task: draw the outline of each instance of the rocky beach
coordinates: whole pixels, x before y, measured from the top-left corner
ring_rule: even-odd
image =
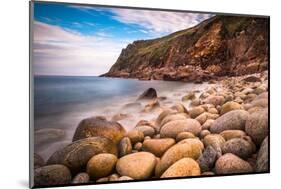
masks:
[[[95,97],[96,101],[105,102],[100,106],[92,106],[91,112],[79,120],[74,127],[66,124],[71,138],[54,150],[34,154],[34,186],[53,186],[88,183],[105,183],[141,180],[156,180],[170,178],[202,176],[210,176],[252,173],[269,173],[269,70],[268,45],[269,39],[268,26],[268,18],[258,17],[227,16],[217,15],[203,21],[196,26],[155,39],[134,41],[121,51],[120,56],[107,73],[101,75],[98,79],[105,79],[100,82],[101,89],[97,86],[85,85],[85,91],[80,91],[76,88],[80,93],[76,97],[82,94],[91,94],[90,89],[97,88],[97,93],[106,88],[119,86],[108,91],[109,96],[99,93],[100,97]],[[64,133],[59,130],[50,129],[43,132],[39,129],[45,129],[42,125],[35,133],[35,144],[42,148],[43,144],[46,140],[60,138]],[[125,101],[122,96],[131,92],[126,89],[138,90],[137,96],[132,95]],[[84,106],[78,110],[82,112],[88,99],[94,99],[90,95],[85,97]],[[124,90],[116,99],[109,101],[120,89]],[[91,83],[91,79],[84,77],[81,83]],[[109,83],[120,79],[128,83]],[[70,83],[78,82],[76,78],[71,78]],[[161,85],[166,85],[166,90],[162,90]],[[142,86],[140,93],[136,86]],[[54,102],[56,111],[60,108]],[[72,84],[68,92],[72,94]],[[70,119],[74,117],[68,116],[64,120]],[[116,107],[115,101],[121,106]],[[37,121],[38,125],[45,123]],[[62,121],[57,117],[56,122]],[[79,81],[77,86],[82,86]],[[52,92],[57,95],[57,90]],[[43,107],[39,102],[38,107]]]
[[[269,132],[268,111],[268,71],[260,73],[242,76],[221,78],[220,80],[210,80],[207,89],[186,92],[181,98],[182,102],[169,105],[162,104],[166,99],[154,89],[150,88],[143,92],[134,103],[141,102],[145,103],[143,111],[147,113],[157,112],[156,116],[148,120],[140,120],[131,130],[127,130],[118,122],[129,118],[125,115],[117,115],[110,118],[100,115],[83,119],[77,127],[71,143],[55,152],[45,162],[38,154],[34,154],[34,180],[36,186],[44,186],[86,183],[101,183],[125,181],[159,179],[175,177],[207,176],[247,173],[269,172],[268,139]]]

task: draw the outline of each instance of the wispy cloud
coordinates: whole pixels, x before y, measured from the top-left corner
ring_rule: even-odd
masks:
[[[113,18],[123,23],[130,24],[136,24],[141,26],[151,32],[163,34],[161,33],[171,33],[180,30],[188,28],[196,25],[202,21],[209,18],[214,15],[208,14],[193,13],[177,12],[158,11],[144,10],[122,9],[111,9],[115,14]]]
[[[69,75],[98,75],[107,72],[111,66],[116,60],[122,48],[124,48],[126,44],[124,42],[114,41],[108,38],[97,36],[86,36],[70,30],[66,30],[58,26],[51,25],[36,21],[34,23],[34,66],[35,74],[46,75],[50,74]]]

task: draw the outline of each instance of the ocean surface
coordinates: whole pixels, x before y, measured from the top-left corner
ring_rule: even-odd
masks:
[[[101,115],[106,117],[110,120],[115,115],[121,113],[130,115],[126,119],[119,121],[126,130],[131,130],[140,119],[154,119],[160,113],[161,109],[148,113],[142,111],[147,102],[138,102],[138,105],[134,104],[141,93],[151,87],[155,88],[159,96],[166,97],[166,100],[161,101],[161,107],[170,106],[177,102],[181,102],[181,97],[188,92],[194,90],[202,90],[206,88],[206,84],[199,85],[181,82],[157,81],[142,81],[135,79],[110,78],[89,76],[34,76],[34,108],[35,152],[39,154],[46,159],[56,150],[70,143],[76,128],[81,120],[88,117]],[[131,103],[130,106],[124,107],[125,105]]]

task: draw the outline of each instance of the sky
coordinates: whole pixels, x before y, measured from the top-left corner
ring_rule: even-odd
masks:
[[[115,8],[87,6],[80,6],[72,4],[61,4],[43,3],[35,2],[34,7],[33,36],[33,70],[35,75],[54,75],[77,76],[97,76],[107,72],[116,61],[122,50],[130,43],[136,40],[140,40],[157,38],[177,31],[191,27],[212,16],[209,14],[144,10]]]

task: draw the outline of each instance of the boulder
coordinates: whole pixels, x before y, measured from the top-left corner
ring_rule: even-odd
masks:
[[[182,177],[191,176],[199,176],[200,174],[200,168],[197,162],[191,158],[183,158],[179,160],[172,165],[162,174],[161,178]]]
[[[212,170],[213,166],[214,168],[215,162],[217,159],[217,151],[210,145],[206,147],[202,154],[198,159],[197,161],[200,167],[202,172],[203,172],[207,171]]]
[[[202,153],[201,147],[200,146],[198,142],[187,142],[185,143],[177,144],[171,147],[165,152],[161,158],[160,162],[157,165],[155,172],[156,176],[160,176],[173,164],[177,161],[185,157],[189,157],[193,159],[197,159]],[[190,139],[186,139],[184,140],[188,140]]]
[[[225,142],[224,138],[221,135],[217,134],[210,134],[206,136],[205,136],[203,140],[203,142],[205,146],[206,147],[210,145],[211,146],[217,151],[217,155],[219,158],[222,154],[222,149],[221,151],[222,146]]]
[[[200,132],[201,130],[201,126],[199,122],[193,119],[186,119],[184,120],[179,120],[171,121],[162,126],[160,133],[161,138],[176,138],[177,134],[181,133],[182,132],[190,132],[197,136]]]
[[[159,126],[160,126],[161,123],[164,118],[169,115],[172,114],[176,113],[177,112],[171,109],[165,109],[167,110],[163,110],[159,115],[156,120],[156,125]]]
[[[155,89],[153,88],[148,88],[147,90],[142,93],[139,97],[139,99],[152,99],[157,98],[157,93]]]
[[[164,154],[167,150],[168,149],[175,144],[175,140],[171,138],[164,138],[162,139],[155,139],[145,140],[143,143],[142,150],[145,151],[153,153],[155,156],[160,157]]]
[[[210,126],[210,131],[213,133],[219,133],[225,130],[244,130],[246,121],[248,118],[249,114],[247,111],[241,110],[235,110],[228,112],[223,115],[214,121],[211,127]]]
[[[218,118],[220,116],[217,114],[212,114],[208,112],[205,112],[195,118],[202,126],[207,120],[212,119],[214,120]]]
[[[117,157],[115,155],[106,153],[102,153],[92,157],[88,162],[87,165],[87,172],[93,180],[97,178],[100,178],[108,176],[114,169],[117,161]]]
[[[175,110],[179,113],[188,113],[188,112],[184,105],[180,103],[178,103],[171,108]]]
[[[105,137],[113,141],[114,143],[118,143],[124,136],[126,132],[124,128],[117,122],[107,121],[105,118],[101,117],[90,117],[92,118],[87,118],[81,121],[78,126],[73,137],[73,141],[75,141],[81,139],[92,137],[101,136]]]
[[[223,154],[230,153],[231,153],[243,159],[246,159],[250,157],[255,151],[255,150],[251,144],[251,143],[247,141],[242,138],[234,138],[225,142],[222,146],[222,150]]]
[[[79,173],[73,178],[72,183],[75,184],[88,183],[90,181],[90,177],[87,173],[83,172]]]
[[[256,172],[268,172],[269,170],[269,158],[268,154],[269,150],[268,145],[268,137],[266,137],[263,141],[261,145],[260,149],[258,153],[256,164]]]
[[[134,130],[142,131],[141,132],[145,135],[143,136],[148,136],[152,137],[155,133],[155,129],[149,126],[137,126],[139,127],[135,127]]]
[[[247,134],[251,137],[257,146],[259,146],[267,135],[268,135],[269,131],[268,130],[268,108],[255,112],[251,114],[246,122],[245,130]]]
[[[116,145],[112,141],[107,138],[103,137],[89,137],[91,138],[87,138],[76,141],[61,149],[57,151],[53,154],[51,156],[48,160],[47,163],[48,165],[55,164],[61,164],[67,166],[72,172],[73,173],[77,173],[84,169],[85,169],[86,166],[90,158],[95,155],[102,153],[110,153],[116,155],[117,155],[117,149]]]
[[[220,113],[222,115],[233,110],[241,109],[243,107],[238,103],[233,101],[229,101],[231,102],[228,102],[222,105]]]
[[[214,106],[221,105],[225,102],[225,98],[222,96],[210,96],[208,97],[203,101],[207,104],[213,104]]]
[[[253,169],[250,164],[246,161],[233,154],[229,153],[227,153],[220,157],[216,162],[215,166],[215,170],[216,174],[227,174],[244,173],[249,173],[253,172]]]
[[[205,112],[205,109],[199,106],[197,107],[195,107],[189,110],[189,114],[191,118],[195,118],[201,114]]]
[[[195,135],[193,133],[189,132],[181,132],[177,134],[176,138],[176,142],[178,142],[185,139],[191,138],[195,138]]]
[[[213,119],[210,119],[206,120],[202,126],[202,130],[210,130],[210,128],[214,121]]]
[[[206,136],[212,133],[208,130],[202,130],[199,135],[200,138],[202,139]]]
[[[220,135],[227,141],[234,138],[241,138],[247,135],[246,134],[244,131],[240,130],[226,130],[220,133]]]
[[[142,142],[144,139],[144,134],[143,132],[139,130],[134,129],[132,130],[127,133],[127,137],[129,138],[133,145],[134,144],[138,142]]]
[[[35,169],[34,174],[34,183],[36,187],[44,186],[61,185],[70,184],[71,180],[71,173],[69,169],[66,166],[57,164],[55,165],[49,165],[45,166]]]
[[[128,176],[134,179],[138,180],[145,179],[149,178],[154,170],[156,164],[156,160],[155,156],[151,153],[147,152],[139,152],[135,153],[124,156],[117,161],[116,168],[117,172],[122,176]]]
[[[121,157],[131,153],[132,151],[132,145],[129,137],[124,137],[119,143],[118,147],[119,157]]]
[[[184,120],[188,118],[189,117],[185,114],[181,114],[177,113],[178,114],[172,114],[165,117],[162,121],[160,125],[162,126],[171,121],[180,120]]]

